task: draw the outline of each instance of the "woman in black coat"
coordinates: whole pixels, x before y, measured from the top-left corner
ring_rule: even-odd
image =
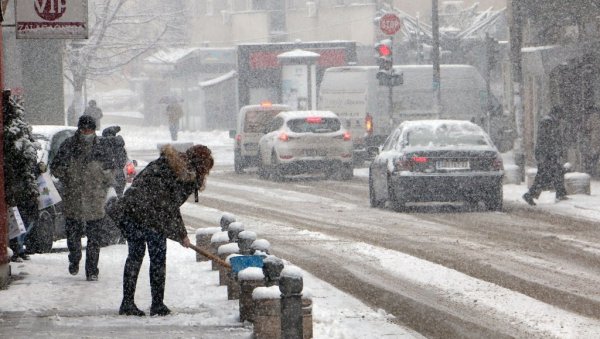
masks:
[[[168,238],[181,243],[185,247],[189,247],[190,243],[179,208],[195,190],[202,190],[207,176],[214,163],[210,149],[202,145],[193,146],[184,153],[177,152],[172,146],[168,145],[161,150],[160,157],[148,165],[135,179],[118,204],[122,212],[119,221],[129,245],[128,257],[125,264],[123,280],[123,299],[118,314],[142,316],[146,314],[134,304],[134,298],[137,280],[147,244],[150,258],[150,280],[152,300],[150,315],[167,315],[171,311],[163,304],[166,274],[166,239]]]

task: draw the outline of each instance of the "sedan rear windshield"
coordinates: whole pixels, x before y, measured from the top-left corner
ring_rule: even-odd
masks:
[[[488,145],[488,142],[484,136],[480,134],[468,133],[453,131],[443,131],[427,129],[420,129],[407,132],[406,141],[408,146],[483,146]]]
[[[307,117],[309,118],[301,118],[289,120],[287,124],[291,131],[298,133],[324,133],[335,132],[340,130],[341,126],[339,119],[335,118]]]
[[[268,126],[274,116],[281,112],[281,110],[259,110],[257,111],[250,111],[246,112],[245,119],[244,128],[244,132],[249,133],[263,133],[266,126]]]

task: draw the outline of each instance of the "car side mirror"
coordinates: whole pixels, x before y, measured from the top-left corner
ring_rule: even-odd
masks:
[[[236,130],[229,130],[229,138],[235,138],[236,134]]]
[[[138,165],[138,164],[137,160],[133,159],[134,160],[131,160],[134,166],[137,167]]]

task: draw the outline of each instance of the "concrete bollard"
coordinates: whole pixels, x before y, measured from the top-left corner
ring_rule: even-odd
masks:
[[[251,255],[255,252],[254,251],[251,247],[252,243],[256,240],[256,233],[251,231],[243,231],[238,234],[238,239],[237,244],[238,242],[240,252],[239,253],[243,255]]]
[[[579,194],[583,194],[590,195],[591,191],[590,187],[591,177],[589,174],[585,173],[575,172],[566,173],[564,177],[565,187],[568,195]]]
[[[278,285],[279,281],[280,275],[284,267],[283,261],[275,256],[270,255],[263,259],[263,273],[265,277],[265,286],[271,286]]]
[[[211,238],[214,234],[221,230],[217,227],[209,227],[205,228],[200,228],[196,230],[196,246],[206,251],[210,252]],[[198,253],[196,253],[196,262],[208,261],[211,259],[205,257]]]
[[[230,242],[237,242],[238,240],[238,236],[243,230],[244,232],[244,225],[240,222],[234,222],[230,224],[229,223],[228,232],[227,230],[229,241]]]
[[[254,289],[253,294],[254,309],[253,316],[253,334],[255,339],[282,339],[281,326],[281,301],[280,297],[281,293],[278,286],[271,286],[269,287],[258,287]],[[312,299],[302,297],[302,317],[303,339],[308,339],[313,338]]]
[[[240,285],[239,311],[240,315],[240,322],[248,321],[253,322],[253,313],[254,307],[252,297],[253,290],[257,287],[264,286],[264,276],[261,268],[255,267],[250,267],[240,271],[238,274],[238,278]]]
[[[279,282],[279,287],[281,294],[281,337],[288,339],[303,339],[302,312],[302,300],[303,280],[301,271],[298,268],[286,267],[282,270]]]
[[[218,232],[214,234],[213,234],[211,238],[211,243],[210,250],[211,254],[218,255],[218,248],[222,245],[229,243],[229,238],[227,232]],[[212,270],[214,271],[218,270],[219,265],[213,260],[212,263]]]
[[[238,254],[239,252],[238,243],[228,243],[222,245],[218,247],[217,254],[219,258],[225,261],[231,254]],[[229,278],[228,274],[230,270],[223,266],[219,265],[218,269],[219,273],[219,286],[226,286]]]
[[[265,239],[257,239],[252,243],[251,248],[253,249],[255,254],[260,254],[269,255],[270,253],[270,242]]]
[[[228,231],[228,228],[231,223],[236,222],[236,218],[235,215],[226,212],[226,213],[223,214],[220,220],[220,223],[221,231]]]
[[[233,269],[228,272],[227,287],[227,294],[228,300],[235,300],[240,298],[240,286],[237,274]],[[237,257],[242,255],[238,254],[230,254],[226,259],[226,263],[232,264],[232,258]]]

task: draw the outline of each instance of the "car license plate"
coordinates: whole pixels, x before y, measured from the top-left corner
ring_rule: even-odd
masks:
[[[324,151],[320,151],[313,149],[305,149],[304,152],[305,156],[311,157],[322,156],[326,156],[326,152]]]
[[[470,167],[469,161],[460,161],[440,160],[442,161],[437,161],[436,166],[437,169],[452,170],[465,169],[469,169]]]

